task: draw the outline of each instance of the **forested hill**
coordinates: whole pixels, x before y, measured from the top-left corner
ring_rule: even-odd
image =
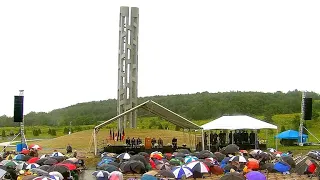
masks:
[[[201,93],[179,95],[157,96],[139,98],[139,103],[146,101],[150,99],[174,111],[187,118],[194,120],[200,120],[214,118],[224,115],[244,114],[253,116],[258,115],[268,116],[278,114],[299,113],[301,109],[301,92],[297,91],[291,91],[286,93],[279,92],[273,93],[249,92],[234,92],[212,93],[205,92]],[[59,109],[54,110],[48,113],[40,112],[39,113],[33,112],[30,113],[25,116],[25,123],[28,125],[68,125],[71,120],[73,125],[95,124],[99,121],[108,120],[116,115],[116,99],[110,99],[108,100],[82,103]],[[14,126],[17,124],[13,122],[12,117],[2,116],[0,118],[0,126]],[[320,111],[320,103],[318,103],[320,99],[320,95],[315,93],[309,93],[308,95],[314,99],[313,110]],[[139,116],[148,116],[147,112],[140,110],[139,112]]]

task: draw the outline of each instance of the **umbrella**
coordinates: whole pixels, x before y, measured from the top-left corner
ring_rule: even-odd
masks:
[[[5,164],[4,165],[4,166],[9,167],[10,166],[15,168],[18,164],[18,163],[14,161],[10,161]]]
[[[187,156],[186,158],[185,156],[184,162],[186,163],[190,163],[190,162],[198,160],[198,158],[194,156]]]
[[[69,159],[65,159],[74,163],[78,163],[76,162],[80,161],[76,158],[67,158]]]
[[[38,168],[34,168],[30,170],[31,172],[42,176],[46,176],[50,174],[46,171]]]
[[[231,169],[237,170],[238,168],[234,165],[228,164],[223,168],[226,172],[230,172]]]
[[[52,156],[54,157],[49,157],[56,160],[59,162],[61,162],[65,160],[67,158],[64,156]]]
[[[99,178],[104,177],[108,177],[109,176],[109,172],[105,171],[95,171],[91,174],[94,176]]]
[[[3,165],[11,161],[12,160],[2,160],[0,163],[0,165]]]
[[[211,173],[216,175],[220,175],[224,173],[224,171],[220,166],[216,165],[212,166],[209,168]]]
[[[270,172],[274,170],[274,163],[266,163],[260,166],[261,171],[262,170],[268,170]]]
[[[69,169],[68,168],[64,166],[60,166],[54,165],[55,166],[51,166],[48,170],[48,172],[51,172],[56,171],[61,173],[62,174],[69,171]]]
[[[237,145],[233,144],[229,144],[228,147],[227,145],[223,151],[224,154],[230,154],[234,153],[239,152],[239,147]]]
[[[187,149],[179,149],[178,151],[184,154],[190,154],[190,151]]]
[[[26,155],[30,153],[30,150],[24,149],[19,153]]]
[[[240,173],[232,172],[234,173],[229,173],[221,177],[220,180],[246,180],[246,178],[242,175]]]
[[[164,162],[162,161],[164,163],[160,163],[156,165],[156,169],[161,170],[166,170],[170,171],[171,170],[171,166],[168,162]]]
[[[19,164],[16,166],[17,171],[18,170],[22,170],[27,168],[26,167],[29,165],[27,163],[23,162]]]
[[[46,160],[42,163],[45,165],[53,165],[58,163],[58,161],[54,159],[51,158]],[[41,160],[41,159],[40,158],[40,160]],[[37,160],[37,162],[38,162],[38,161]]]
[[[0,178],[1,178],[8,172],[6,170],[0,168]]]
[[[259,162],[255,161],[248,161],[246,164],[247,168],[253,170],[258,170],[259,168]]]
[[[111,162],[107,164],[112,165],[118,168],[120,167],[120,164],[116,162]]]
[[[233,162],[244,162],[244,163],[248,161],[242,156],[234,156],[228,161]]]
[[[40,146],[36,144],[32,144],[34,145],[30,145],[29,148],[40,150],[42,149],[41,146]]]
[[[102,166],[98,168],[101,170],[102,170],[106,171],[110,173],[114,171],[119,171],[119,168],[113,165],[109,164],[105,164]]]
[[[67,167],[70,171],[78,169],[77,168],[75,164],[68,163],[64,164],[63,163],[59,163],[55,165],[58,166],[63,166]]]
[[[286,164],[288,163],[282,162],[279,162],[275,163],[274,167],[273,167],[276,171],[281,172],[285,172],[290,170],[290,165]]]
[[[171,178],[175,178],[175,175],[173,174],[174,173],[168,170],[160,170],[158,174],[164,177]]]
[[[23,161],[27,161],[33,157],[29,155],[25,155],[23,158]]]
[[[44,157],[46,158],[41,158],[35,162],[40,165],[45,165],[43,163],[47,160],[51,158],[48,157]]]
[[[116,157],[119,159],[122,159],[129,160],[131,156],[129,155],[131,154],[126,153],[122,153]]]
[[[158,179],[154,176],[146,174],[144,174],[141,176],[141,180],[156,180]]]
[[[40,159],[37,157],[33,157],[31,158],[26,162],[29,163],[35,163]]]
[[[198,161],[194,161],[186,165],[188,167],[192,170],[193,174],[195,172],[205,173],[208,173],[209,171],[209,169],[207,165],[202,162]]]
[[[165,153],[164,155],[166,159],[170,160],[172,157],[172,153]]]
[[[214,165],[219,165],[219,163],[216,159],[212,158],[207,158],[203,161],[208,162],[209,162]]]
[[[129,160],[135,160],[140,161],[146,166],[148,163],[148,161],[147,161],[145,156],[141,155],[134,155],[132,156],[131,156]]]
[[[115,171],[109,174],[109,180],[123,180],[123,174],[122,173],[118,171]]]
[[[138,155],[141,155],[145,157],[149,157],[149,154],[145,152],[139,152]]]
[[[34,178],[36,178],[40,176],[32,175],[26,175],[28,176],[24,176],[22,180],[34,180]]]
[[[296,166],[296,163],[291,156],[284,156],[286,157],[282,157],[282,160],[287,163],[293,168],[297,167]]]
[[[183,166],[177,166],[179,167],[175,167],[172,171],[172,172],[175,176],[175,178],[180,179],[184,176],[187,178],[193,175],[192,171],[189,167]]]
[[[217,160],[220,162],[226,157],[225,155],[219,152],[215,152],[214,154]]]
[[[51,154],[51,157],[56,157],[63,156],[65,155],[59,152],[55,152]]]
[[[175,157],[185,157],[186,155],[180,152],[174,152],[173,155]]]
[[[48,165],[43,165],[39,167],[38,168],[38,169],[42,169],[42,170],[46,171],[52,166]]]
[[[104,164],[110,164],[108,163],[113,162],[113,160],[109,158],[104,158],[106,159],[102,159],[97,165],[98,166],[102,166]]]
[[[145,167],[143,163],[139,161],[133,160],[120,164],[120,169],[124,172],[139,173],[144,173],[145,169]]]
[[[33,164],[29,164],[26,168],[28,170],[35,168],[39,168],[37,167],[41,166],[35,163],[31,163]]]
[[[59,177],[60,179],[61,180],[65,179],[64,178],[63,176],[60,172],[54,171],[52,172],[50,172],[49,175],[53,175]]]
[[[39,176],[41,177],[37,177],[32,180],[59,180],[59,177],[49,176],[51,177],[45,176]]]
[[[174,158],[170,160],[169,163],[174,166],[178,166],[183,164],[181,161],[175,158]]]
[[[248,180],[267,180],[266,176],[260,172],[256,171],[252,171],[250,172],[245,175],[247,179]]]
[[[14,155],[13,159],[19,161],[23,161],[24,160],[24,156],[26,155],[22,154],[19,154],[15,156]]]

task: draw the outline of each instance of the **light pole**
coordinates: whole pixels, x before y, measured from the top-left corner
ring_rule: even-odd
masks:
[[[69,136],[71,133],[71,127],[72,121],[70,121],[69,126]]]
[[[20,130],[21,140],[21,144],[27,144],[26,141],[24,130],[24,115],[21,116],[23,116],[22,121],[21,123],[20,121]],[[19,96],[24,96],[24,90],[19,90]]]

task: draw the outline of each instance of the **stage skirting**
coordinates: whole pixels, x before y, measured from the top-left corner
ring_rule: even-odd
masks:
[[[145,147],[143,146],[137,146],[135,147],[122,145],[116,146],[110,145],[112,146],[107,146],[103,148],[103,152],[112,152],[118,154],[120,154],[126,152],[134,152],[132,153],[136,154],[140,152],[145,152],[150,153],[156,151],[158,151],[164,153],[172,153],[174,152],[174,148],[173,150],[172,146],[165,146],[162,148],[157,148],[145,149]],[[176,148],[179,149],[186,149],[190,151],[190,148],[180,147]]]

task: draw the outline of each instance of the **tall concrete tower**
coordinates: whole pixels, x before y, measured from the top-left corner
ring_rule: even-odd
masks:
[[[118,62],[118,90],[117,113],[118,115],[136,106],[138,102],[138,87],[137,89],[138,81],[138,44],[139,22],[139,8],[135,7],[130,7],[122,6],[120,8],[119,31],[119,39]],[[119,119],[118,125],[118,129],[122,130],[128,126],[131,128],[136,128],[137,111],[134,111],[123,117]]]

